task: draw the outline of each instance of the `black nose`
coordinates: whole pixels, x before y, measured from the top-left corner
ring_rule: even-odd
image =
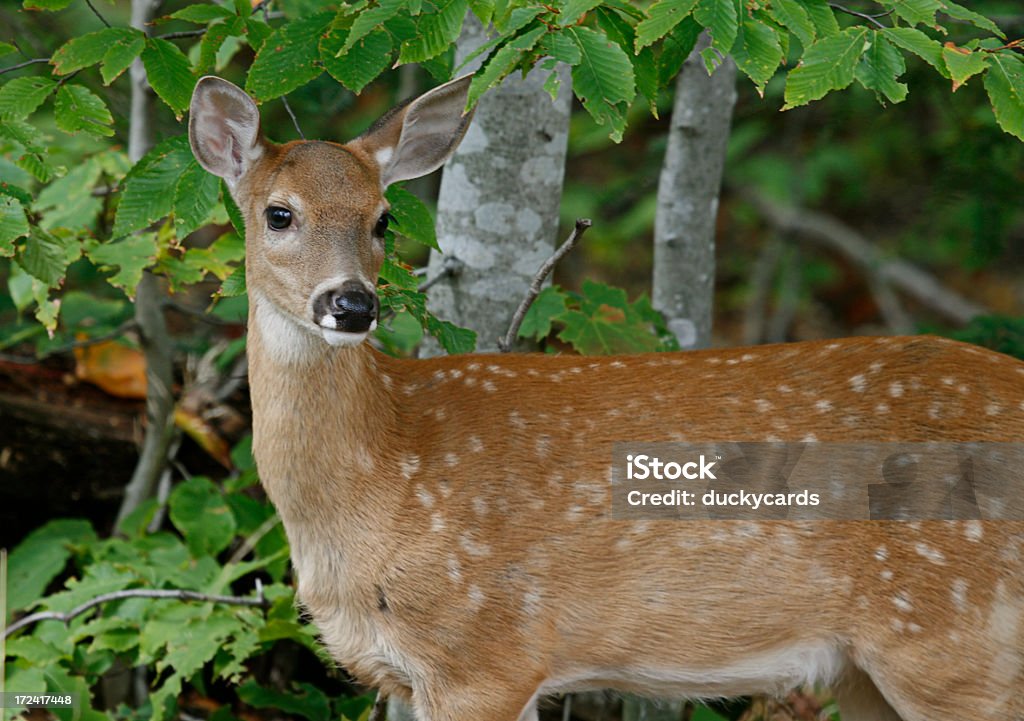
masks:
[[[379,304],[375,293],[370,292],[358,281],[347,281],[339,288],[327,291],[314,303],[318,318],[328,314],[335,319],[335,330],[357,333],[369,331],[371,324],[378,318]]]

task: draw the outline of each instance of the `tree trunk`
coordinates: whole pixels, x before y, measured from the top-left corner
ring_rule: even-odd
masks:
[[[432,287],[428,306],[437,316],[476,331],[478,351],[495,351],[539,266],[553,253],[557,236],[567,143],[571,95],[569,68],[560,65],[561,89],[555,102],[542,87],[550,72],[535,68],[524,80],[518,75],[507,78],[499,87],[488,92],[478,103],[475,118],[463,142],[444,170],[439,194],[437,218],[438,240],[443,253],[432,252],[427,277],[441,273],[445,255],[455,256],[465,264],[461,273]],[[477,18],[469,14],[456,48],[456,64],[487,40],[487,35]],[[431,356],[440,352],[436,343],[427,343],[422,354]]]
[[[174,434],[173,413],[174,409],[172,351],[162,310],[164,295],[157,278],[146,272],[136,290],[135,313],[147,366],[146,431],[139,459],[125,493],[116,522],[117,526],[144,501],[152,496],[158,479],[167,463],[167,452]],[[131,109],[128,154],[133,164],[143,157],[153,144],[151,116],[153,95],[141,60],[137,58],[131,66]],[[161,4],[160,0],[132,0],[131,26],[145,32]]]
[[[733,106],[736,99],[734,62],[728,57],[709,78],[699,51],[708,45],[706,35],[684,64],[678,76],[667,149],[659,181],[655,226],[652,300],[654,307],[662,313],[683,349],[707,347],[710,343],[715,269],[715,232],[720,190]]]

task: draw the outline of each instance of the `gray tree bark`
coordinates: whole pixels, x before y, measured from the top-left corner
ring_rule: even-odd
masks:
[[[427,277],[432,278],[442,271],[445,256],[455,256],[465,264],[460,274],[432,286],[428,306],[439,317],[476,331],[478,351],[495,351],[539,266],[551,255],[555,247],[564,174],[571,96],[571,81],[568,67],[560,66],[561,88],[555,103],[542,87],[550,72],[535,69],[523,80],[517,73],[486,94],[478,103],[475,118],[462,144],[444,169],[438,202],[437,222],[438,240],[442,253],[432,252]],[[457,64],[489,38],[476,17],[469,14],[456,48]],[[436,343],[425,343],[422,355],[434,355],[440,352]],[[479,62],[467,67],[467,71],[475,70]]]
[[[727,58],[709,78],[699,51],[708,46],[706,35],[684,64],[678,76],[667,149],[659,181],[654,240],[652,304],[665,316],[669,329],[674,333],[683,349],[706,348],[710,344],[715,270],[715,232],[720,190],[733,107],[736,99],[736,68],[731,58]]]
[[[162,310],[164,294],[156,277],[146,272],[137,288],[135,302],[135,316],[147,365],[146,431],[138,463],[128,484],[117,516],[116,527],[141,503],[152,496],[157,482],[167,462],[167,453],[174,434],[173,413],[174,409],[172,351]],[[153,144],[151,116],[153,95],[141,60],[137,58],[130,67],[131,89],[131,108],[128,153],[133,164],[143,157]],[[161,4],[161,0],[132,0],[131,26],[145,32]]]

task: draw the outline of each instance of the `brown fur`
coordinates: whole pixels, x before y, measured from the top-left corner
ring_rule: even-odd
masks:
[[[864,338],[739,349],[609,358],[532,355],[464,356],[422,360],[391,359],[364,345],[336,349],[302,326],[311,289],[342,272],[376,278],[382,255],[370,232],[383,204],[372,153],[359,139],[348,146],[296,144],[266,150],[235,190],[248,222],[248,281],[251,297],[249,349],[255,456],[264,485],[282,517],[291,543],[300,600],[314,617],[334,658],[366,683],[411,699],[421,721],[510,721],[533,718],[537,692],[609,686],[640,693],[709,696],[785,691],[790,678],[772,676],[773,664],[798,663],[835,682],[845,721],[963,719],[1024,720],[1024,522],[629,522],[610,519],[608,470],[615,441],[805,440],[830,441],[1022,441],[1024,437],[1024,364],[1007,356],[936,338]],[[277,242],[261,218],[270,198],[281,193],[301,196],[305,209],[300,243]],[[920,554],[921,546],[941,554],[941,564]]]

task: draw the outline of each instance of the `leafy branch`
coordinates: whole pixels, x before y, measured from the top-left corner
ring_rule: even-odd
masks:
[[[45,611],[32,614],[23,617],[11,624],[5,629],[4,636],[8,638],[21,629],[39,622],[55,620],[68,624],[77,617],[98,606],[115,601],[133,598],[164,599],[184,601],[207,602],[230,605],[257,607],[266,609],[270,607],[270,602],[264,597],[261,583],[257,580],[257,594],[256,598],[201,593],[182,589],[130,589],[101,594],[75,607],[67,612]]]

